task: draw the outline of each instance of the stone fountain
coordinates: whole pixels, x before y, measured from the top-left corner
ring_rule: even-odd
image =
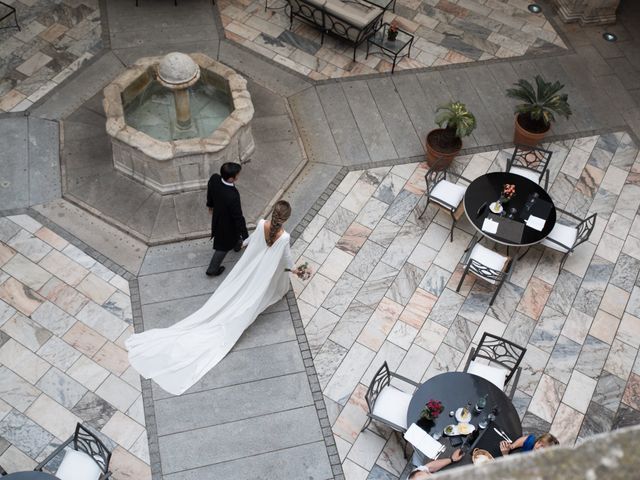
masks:
[[[251,126],[254,110],[250,95],[246,87],[246,80],[230,68],[200,53],[186,54],[173,52],[162,57],[148,57],[140,59],[105,88],[103,104],[107,118],[106,129],[111,139],[113,162],[115,169],[163,195],[204,188],[211,174],[218,172],[222,162],[245,162],[255,149]]]

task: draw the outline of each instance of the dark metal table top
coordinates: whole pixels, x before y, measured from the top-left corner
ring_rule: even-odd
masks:
[[[470,402],[473,407],[478,399],[487,394],[487,404],[482,413],[473,416],[471,422],[480,432],[475,448],[482,448],[488,451],[495,457],[500,457],[499,443],[502,439],[493,430],[494,426],[502,430],[514,441],[522,435],[522,428],[519,416],[511,401],[505,393],[493,384],[481,377],[463,372],[448,372],[433,377],[421,385],[414,394],[410,403],[407,415],[407,426],[416,423],[424,430],[430,434],[441,433],[446,426],[458,423],[456,419],[450,416],[449,412],[465,406]],[[420,414],[425,404],[431,399],[438,400],[443,404],[444,410],[436,420],[431,422],[420,419]],[[491,412],[493,407],[499,408],[495,420],[484,430],[479,430],[478,422]],[[458,446],[452,446],[450,442],[454,437],[443,436],[438,440],[447,448],[440,458],[448,458]],[[471,463],[471,451],[461,461],[452,465],[462,465]]]
[[[540,242],[547,237],[555,225],[556,219],[556,209],[550,196],[541,186],[530,180],[517,174],[502,172],[493,172],[478,177],[468,186],[464,198],[465,213],[473,226],[483,235],[501,244],[515,246],[529,246]],[[524,207],[531,195],[537,193],[539,199],[550,204],[551,208],[548,214],[544,228],[540,231],[525,225],[519,240],[509,239],[499,236],[499,230],[495,235],[482,230],[483,222],[488,215],[492,215],[489,205],[499,199],[505,183],[515,185],[516,193],[512,199],[505,204],[505,215],[512,209],[516,209],[512,221],[524,223],[530,214]]]
[[[55,476],[46,472],[30,471],[22,472],[12,473],[6,476],[2,477],[2,480],[60,480]]]

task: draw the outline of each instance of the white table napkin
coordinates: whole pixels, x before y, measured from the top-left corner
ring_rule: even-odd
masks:
[[[485,219],[482,226],[482,230],[488,233],[494,234],[498,231],[497,230],[499,223],[490,219],[491,218],[485,218]]]
[[[404,434],[404,438],[422,453],[431,459],[435,459],[447,448],[414,423],[409,428]]]
[[[526,221],[526,225],[538,231],[540,231],[544,228],[546,221],[547,220],[531,215],[530,215]]]

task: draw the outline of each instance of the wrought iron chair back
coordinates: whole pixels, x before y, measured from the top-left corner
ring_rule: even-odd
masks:
[[[372,413],[374,408],[375,402],[380,393],[385,387],[390,385],[391,377],[390,371],[387,362],[385,361],[375,375],[365,395],[365,399],[370,412]]]
[[[597,214],[595,213],[580,222],[576,227],[577,231],[577,235],[572,249],[585,242],[589,239],[592,232],[594,228]]]
[[[506,277],[507,272],[502,270],[496,270],[485,265],[481,263],[474,259],[470,259],[466,270],[478,276],[480,276],[497,284],[501,283]]]
[[[427,171],[425,175],[426,189],[426,193],[427,197],[431,197],[433,191],[439,182],[446,179],[447,175],[447,171],[444,169],[437,169],[433,167]]]
[[[512,167],[518,167],[533,171],[539,174],[540,181],[545,174],[549,175],[547,169],[553,152],[539,148],[523,145],[516,145],[513,154],[508,162],[506,171],[509,172]]]
[[[94,459],[104,473],[107,473],[111,456],[111,453],[99,438],[85,427],[78,422],[73,439],[74,449],[85,453]]]
[[[500,365],[510,373],[506,376],[505,385],[508,384],[514,374],[517,370],[526,352],[526,348],[520,346],[515,343],[500,337],[485,332],[482,337],[480,342],[471,359],[472,360],[479,358],[485,359]]]

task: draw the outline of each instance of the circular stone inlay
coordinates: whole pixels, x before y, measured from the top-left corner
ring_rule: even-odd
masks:
[[[176,52],[172,52],[163,57],[158,66],[158,76],[160,80],[166,84],[178,86],[189,83],[198,77],[200,73],[200,69],[190,56],[183,53]]]

